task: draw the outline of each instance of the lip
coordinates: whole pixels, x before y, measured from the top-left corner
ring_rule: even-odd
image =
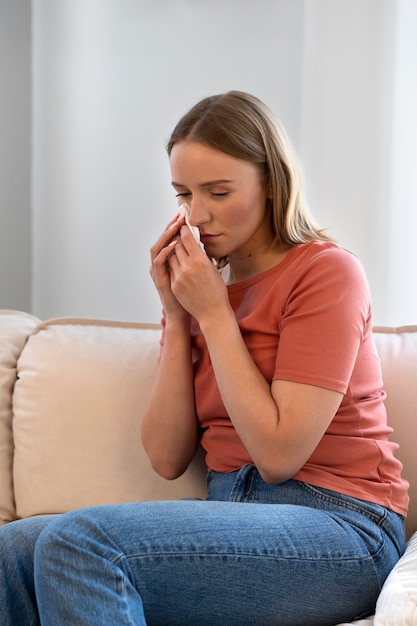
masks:
[[[213,234],[203,233],[200,232],[200,239],[203,244],[207,244],[210,243],[217,241],[220,236],[220,235]]]

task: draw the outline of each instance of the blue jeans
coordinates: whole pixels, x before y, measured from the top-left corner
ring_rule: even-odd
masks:
[[[384,580],[404,550],[404,519],[383,507],[292,480],[276,485],[265,484],[254,467],[246,466],[229,474],[210,473],[208,477],[209,501],[191,500],[137,503],[87,508],[62,515],[33,518],[10,523],[0,529],[0,625],[7,626],[115,625],[184,626],[263,626],[332,625],[363,616],[372,611]]]

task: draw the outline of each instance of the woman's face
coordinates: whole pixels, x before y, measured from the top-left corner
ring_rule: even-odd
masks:
[[[247,258],[267,245],[271,239],[265,218],[265,211],[267,196],[264,183],[259,170],[255,165],[247,161],[234,158],[222,152],[195,141],[182,141],[175,144],[171,152],[170,159],[173,186],[176,191],[179,205],[185,202],[192,208],[189,217],[191,225],[199,227],[201,239],[208,255],[213,258],[229,257],[230,262],[235,258]]]

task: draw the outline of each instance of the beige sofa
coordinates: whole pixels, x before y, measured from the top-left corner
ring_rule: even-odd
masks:
[[[83,319],[57,319],[43,322],[24,312],[0,310],[0,525],[15,519],[46,513],[58,513],[94,504],[154,499],[171,499],[205,496],[205,470],[201,454],[179,480],[169,482],[155,475],[142,448],[139,435],[141,415],[155,374],[160,332],[157,324],[124,323]],[[388,626],[417,624],[417,424],[417,326],[397,328],[375,328],[375,339],[382,363],[389,421],[395,430],[393,437],[400,445],[398,455],[404,465],[404,475],[410,482],[411,507],[407,523],[408,546],[406,552],[383,587],[374,617],[356,623],[363,625]]]

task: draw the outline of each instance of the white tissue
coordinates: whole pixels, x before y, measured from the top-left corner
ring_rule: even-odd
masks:
[[[184,215],[185,217],[185,222],[188,227],[193,235],[195,239],[199,244],[201,249],[204,250],[204,245],[201,243],[200,238],[200,232],[198,227],[194,226],[191,225],[189,221],[189,215],[191,210],[188,204],[187,203],[183,203],[179,208],[180,214]]]

